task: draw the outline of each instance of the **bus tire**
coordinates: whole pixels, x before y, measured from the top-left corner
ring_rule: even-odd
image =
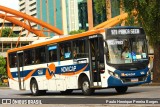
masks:
[[[126,93],[126,92],[128,88],[127,86],[119,86],[121,87],[117,87],[114,89],[118,92],[116,93],[122,94]]]
[[[30,89],[31,91],[34,96],[40,95],[40,90],[38,89],[38,85],[36,80],[32,80],[30,85]]]
[[[68,89],[64,91],[60,91],[62,95],[63,94],[68,95],[72,93],[74,91],[72,89]]]
[[[95,90],[91,88],[90,87],[90,83],[87,77],[83,77],[82,79],[81,86],[82,91],[84,95],[89,95],[93,94]]]

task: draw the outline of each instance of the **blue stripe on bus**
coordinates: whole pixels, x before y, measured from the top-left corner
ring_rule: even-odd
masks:
[[[60,74],[72,72],[76,72],[80,70],[88,64],[86,63],[84,64],[70,65],[64,66],[60,66],[56,67],[55,75],[56,74]],[[34,68],[37,69],[32,75],[33,76],[41,76],[45,75],[46,71],[46,69],[49,69],[47,68],[38,68],[40,69]],[[30,70],[26,70],[22,72],[21,70],[20,74],[20,77],[25,77],[34,69]],[[11,72],[11,73],[13,77],[13,78],[17,78],[18,76],[18,71],[13,71],[15,72]],[[86,69],[83,71],[88,71],[89,69],[89,64]],[[50,74],[52,73],[51,71]],[[71,71],[68,71],[69,70]],[[64,72],[65,71],[67,72]]]
[[[118,70],[113,71],[120,76],[118,77],[132,77],[145,76],[149,70],[149,69],[147,66],[145,69],[139,70],[128,70],[126,71]],[[123,74],[124,74],[124,75],[123,76]]]

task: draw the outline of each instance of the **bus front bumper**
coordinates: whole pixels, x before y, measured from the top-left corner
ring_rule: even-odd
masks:
[[[143,81],[142,82],[139,78],[126,78],[129,80],[130,79],[130,81],[125,81],[123,77],[123,79],[119,78],[115,78],[114,76],[110,76],[108,79],[108,87],[112,87],[125,86],[135,86],[147,83],[150,83],[151,81],[151,76],[149,73],[149,75],[145,77]],[[134,81],[134,79],[137,79],[139,81]]]

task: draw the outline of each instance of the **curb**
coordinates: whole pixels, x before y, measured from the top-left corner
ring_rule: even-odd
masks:
[[[160,83],[147,83],[142,85],[140,86],[160,86]]]
[[[9,87],[0,87],[0,89],[9,89]]]

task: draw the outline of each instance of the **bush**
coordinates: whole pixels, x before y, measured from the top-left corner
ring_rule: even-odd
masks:
[[[2,76],[6,76],[7,75],[5,65],[6,65],[6,61],[4,57],[2,56],[0,56],[0,75]]]
[[[68,33],[71,35],[76,34],[78,34],[86,31],[84,30],[75,30]]]

